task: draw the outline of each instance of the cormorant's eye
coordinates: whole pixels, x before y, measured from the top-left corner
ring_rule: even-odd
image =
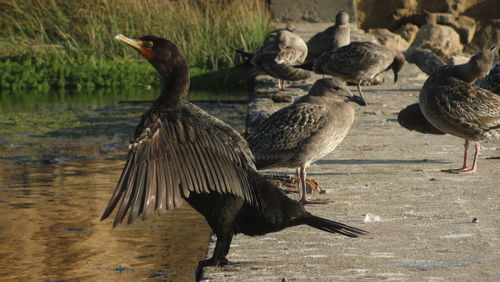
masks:
[[[141,45],[144,47],[148,48],[152,48],[153,46],[153,42],[149,41],[145,42]]]

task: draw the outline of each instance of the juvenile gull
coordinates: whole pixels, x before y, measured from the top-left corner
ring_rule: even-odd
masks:
[[[421,110],[426,119],[435,127],[441,131],[465,139],[463,167],[459,169],[444,170],[448,172],[465,174],[470,173],[475,173],[477,169],[478,156],[480,151],[480,140],[496,136],[496,131],[500,126],[500,96],[472,84],[477,78],[487,75],[494,58],[494,49],[475,54],[466,64],[451,66],[444,66],[430,76],[426,81],[420,92],[419,101]],[[472,168],[467,168],[467,157],[469,141],[474,141],[476,149]]]
[[[275,35],[270,35],[263,46],[256,53],[250,53],[238,50],[236,51],[251,60],[250,61],[257,69],[262,71],[277,79],[278,79],[278,90],[285,90],[284,85],[284,80],[293,81],[303,80],[308,78],[311,76],[311,72],[307,70],[295,67],[302,64],[306,59],[308,51],[307,46],[303,39],[299,36],[286,29],[276,30]]]
[[[251,63],[259,69],[265,72],[278,80],[278,90],[285,90],[284,85],[284,80],[293,81],[301,80],[309,78],[311,74],[309,71],[294,67],[302,64],[306,59],[308,51],[307,45],[301,37],[287,30],[282,30],[277,33],[276,39],[273,44],[262,49],[251,58]]]
[[[362,97],[360,85],[364,81],[371,80],[377,75],[391,68],[394,73],[394,83],[398,78],[398,74],[405,62],[404,56],[400,51],[374,43],[368,42],[354,42],[333,51],[325,53],[316,60],[314,64],[313,69],[316,73],[332,75],[348,82],[356,83],[359,92]]]
[[[316,34],[307,42],[308,51],[308,55],[305,62],[314,62],[318,57],[327,52],[332,51],[338,48],[350,44],[350,34],[349,15],[344,11],[340,11],[336,16],[335,25],[329,27],[323,31]]]
[[[274,113],[257,128],[253,131],[247,139],[251,150],[256,160],[257,169],[277,168],[281,167],[290,168],[296,168],[297,179],[300,201],[302,203],[325,203],[329,201],[309,200],[306,194],[306,168],[312,163],[334,150],[347,134],[354,120],[354,111],[349,102],[354,102],[364,106],[367,105],[362,97],[353,95],[347,88],[344,82],[334,78],[324,78],[316,81],[307,95],[300,98],[291,105]]]
[[[353,237],[367,233],[362,230],[312,215],[296,202],[287,197],[280,189],[267,181],[256,171],[254,160],[246,141],[233,128],[190,103],[186,99],[189,87],[189,71],[186,58],[173,42],[156,36],[145,36],[138,39],[132,39],[118,34],[115,38],[135,49],[149,61],[162,77],[164,84],[161,94],[150,109],[142,116],[131,143],[126,163],[114,192],[102,217],[102,221],[110,216],[114,209],[118,209],[113,225],[119,224],[128,216],[127,222],[131,223],[138,218],[146,219],[155,212],[162,213],[180,206],[185,200],[196,210],[203,215],[217,237],[215,249],[211,258],[200,262],[199,267],[210,265],[214,266],[228,264],[227,256],[233,236],[240,233],[252,236],[261,235],[282,230],[286,228],[304,224],[328,232]]]

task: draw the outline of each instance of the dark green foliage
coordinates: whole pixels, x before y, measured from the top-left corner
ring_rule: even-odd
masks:
[[[139,85],[150,85],[155,86],[159,85],[159,79],[154,69],[145,61],[131,61],[103,59],[97,60],[92,60],[86,57],[82,57],[70,62],[55,56],[50,56],[42,59],[38,58],[20,56],[20,57],[10,57],[0,59],[0,90],[18,90],[33,89],[40,90],[65,88],[79,90],[106,87],[119,87]]]

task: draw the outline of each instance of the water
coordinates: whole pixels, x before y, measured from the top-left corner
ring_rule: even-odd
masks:
[[[140,116],[150,105],[143,103],[117,103],[124,100],[151,100],[156,91],[141,90],[126,92],[98,92],[91,95],[49,94],[32,93],[20,95],[1,93],[0,101],[0,280],[52,280],[130,281],[155,279],[177,281],[194,281],[197,262],[205,256],[209,237],[209,228],[204,219],[186,204],[181,208],[171,211],[163,216],[154,216],[146,221],[112,228],[112,220],[98,221],[110,197],[123,166],[128,144]],[[196,104],[242,131],[244,124],[245,105],[201,102]],[[193,93],[190,98],[203,99],[214,97],[212,93]],[[235,97],[223,93],[216,99],[230,99]]]

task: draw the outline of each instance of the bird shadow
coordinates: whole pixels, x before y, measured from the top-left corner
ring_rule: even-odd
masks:
[[[421,89],[416,89],[408,88],[402,89],[398,88],[388,89],[390,88],[383,89],[377,88],[379,89],[367,89],[363,88],[362,91],[367,93],[374,92],[378,93],[383,92],[420,92]]]
[[[345,165],[352,165],[375,164],[422,164],[426,163],[441,164],[446,164],[450,162],[448,162],[437,160],[430,160],[426,159],[414,160],[389,159],[388,159],[333,159],[329,160],[319,160],[314,163],[317,165],[326,165],[330,164]]]

